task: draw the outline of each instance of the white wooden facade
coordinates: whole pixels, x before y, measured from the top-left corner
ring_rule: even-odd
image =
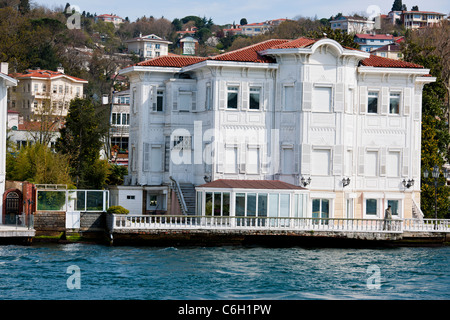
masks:
[[[397,218],[411,218],[413,206],[419,206],[420,199],[421,96],[423,85],[435,80],[422,67],[378,57],[372,65],[370,53],[344,48],[334,40],[324,39],[309,42],[299,39],[278,44],[269,41],[218,57],[204,58],[179,66],[166,60],[156,60],[122,69],[121,74],[130,78],[130,111],[129,174],[126,183],[133,186],[159,186],[166,189],[171,177],[181,183],[202,184],[219,179],[256,180],[278,180],[301,186],[301,178],[310,179],[309,190],[309,216],[318,211],[331,218],[382,218],[388,203],[394,206]],[[253,51],[258,51],[257,60],[253,61],[239,58]],[[403,181],[413,180],[417,182],[408,188],[404,186]],[[343,178],[349,178],[349,184],[344,187]],[[171,56],[172,61],[187,58]]]

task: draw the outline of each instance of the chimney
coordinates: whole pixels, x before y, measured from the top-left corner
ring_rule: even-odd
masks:
[[[60,67],[57,68],[57,72],[64,73],[64,68],[60,66]]]
[[[8,63],[6,62],[1,62],[0,72],[4,74],[8,75]]]

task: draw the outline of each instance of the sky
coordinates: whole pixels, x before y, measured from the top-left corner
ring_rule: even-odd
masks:
[[[239,24],[240,18],[246,18],[248,23],[261,22],[272,19],[285,18],[292,19],[300,16],[312,18],[328,18],[340,12],[346,15],[356,13],[364,13],[368,16],[378,12],[386,15],[390,10],[394,0],[339,0],[285,0],[281,1],[267,0],[154,0],[147,1],[143,0],[111,0],[107,1],[89,0],[32,0],[31,2],[53,9],[57,7],[64,7],[67,2],[80,8],[81,12],[85,11],[94,14],[115,14],[123,18],[128,17],[131,22],[143,16],[152,16],[156,18],[164,17],[171,21],[176,18],[182,18],[189,15],[211,18],[215,24],[221,25],[234,23]],[[413,5],[418,5],[420,10],[441,12],[446,14],[450,14],[450,2],[446,0],[402,0],[409,10]]]

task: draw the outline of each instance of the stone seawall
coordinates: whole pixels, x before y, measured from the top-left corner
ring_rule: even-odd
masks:
[[[102,212],[81,212],[80,215],[79,228],[66,229],[66,212],[53,211],[51,212],[36,212],[34,215],[34,228],[36,232],[35,240],[48,241],[88,241],[103,242],[105,237],[106,225],[106,213]]]

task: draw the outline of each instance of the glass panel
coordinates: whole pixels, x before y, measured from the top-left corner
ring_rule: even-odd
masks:
[[[281,194],[280,197],[280,217],[289,217],[290,199],[290,195],[288,194]]]
[[[228,88],[227,103],[227,107],[230,108],[237,109],[238,95],[238,87],[230,87]]]
[[[249,105],[250,109],[259,109],[260,105],[260,89],[258,88],[250,88],[250,97]]]
[[[366,199],[366,214],[369,215],[376,215],[377,213],[377,199]]]
[[[230,193],[223,193],[223,197],[222,214],[224,216],[229,216],[230,214]]]
[[[258,194],[258,216],[261,217],[266,217],[267,215],[267,194]]]
[[[320,199],[313,199],[312,204],[312,217],[314,218],[318,218],[320,215],[320,207],[321,203]],[[318,220],[313,220],[313,223],[317,224],[318,222]]]
[[[400,94],[396,93],[391,93],[390,98],[390,103],[389,112],[392,114],[399,114],[399,110]]]
[[[399,200],[388,200],[388,207],[390,204],[391,208],[392,216],[400,214],[399,213]]]
[[[269,216],[272,217],[278,217],[278,194],[270,194],[269,197]]]
[[[76,194],[76,201],[75,210],[78,211],[86,211],[86,192],[84,191],[77,191]]]
[[[368,113],[377,113],[378,99],[378,93],[376,92],[369,92],[368,97]]]
[[[38,191],[37,200],[37,210],[44,211],[48,210],[51,211],[66,211],[65,199],[66,201],[66,195],[65,191]]]
[[[205,215],[210,216],[212,215],[212,193],[210,192],[206,192],[205,203]]]
[[[221,216],[221,193],[219,192],[215,192],[214,195],[214,211],[213,215],[216,216]]]
[[[325,219],[329,218],[329,200],[327,199],[322,199],[321,216],[321,218],[325,218]],[[329,220],[322,220],[322,224],[328,225]]]
[[[251,193],[247,194],[247,216],[256,216],[256,194],[254,193]]]
[[[101,191],[87,191],[87,206],[86,211],[103,211],[103,192]]]
[[[202,215],[202,192],[197,192],[197,202],[196,211],[196,215]]]
[[[237,193],[236,196],[236,216],[245,216],[245,193]]]

